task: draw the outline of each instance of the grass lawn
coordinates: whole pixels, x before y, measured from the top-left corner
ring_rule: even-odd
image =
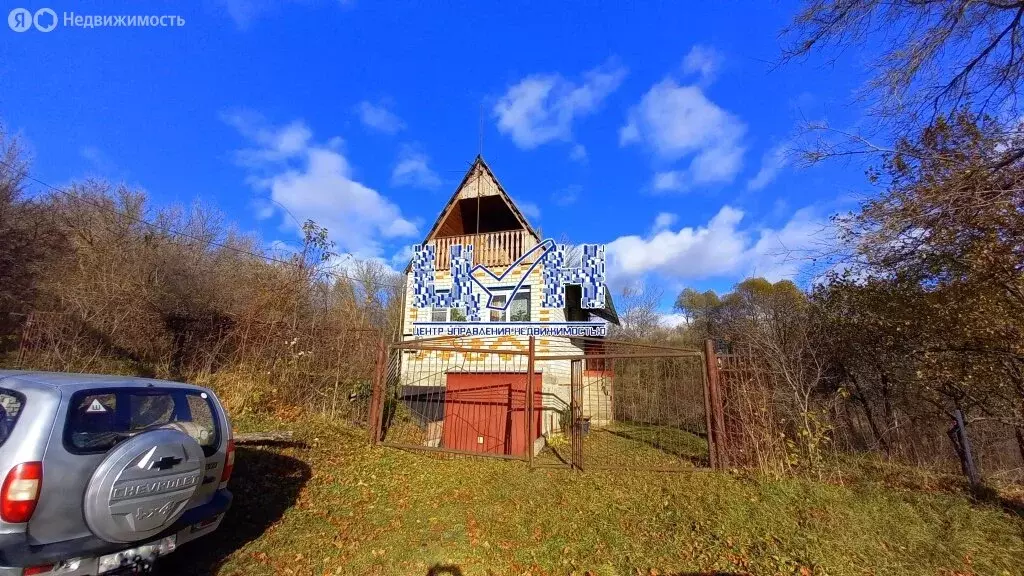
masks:
[[[494,574],[685,574],[698,573],[854,575],[871,574],[1024,574],[1024,517],[992,505],[978,505],[955,493],[889,488],[869,481],[841,486],[800,480],[775,481],[707,471],[656,473],[603,471],[529,470],[522,463],[461,458],[443,459],[385,448],[369,449],[364,431],[315,420],[298,423],[238,421],[237,429],[295,429],[297,444],[271,448],[239,448],[232,486],[237,500],[216,537],[181,547],[159,570],[166,574],[308,575],[345,574],[457,575]]]
[[[595,427],[584,437],[583,448],[584,470],[605,468],[610,469],[622,467],[661,469],[666,468],[690,468],[695,466],[708,467],[708,447],[705,439],[674,427],[625,423],[615,423],[605,427]],[[537,464],[544,466],[550,465],[567,466],[571,461],[571,449],[568,438],[556,438],[538,455]]]

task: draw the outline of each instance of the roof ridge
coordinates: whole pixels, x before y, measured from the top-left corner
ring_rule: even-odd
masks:
[[[514,200],[504,187],[482,155],[478,153],[464,176],[455,189],[451,197],[440,212],[434,223],[423,239],[423,243],[427,242],[436,231],[454,203],[458,200],[459,193],[475,172],[478,165],[494,181],[500,194],[526,229],[533,235],[538,242],[542,240],[539,235],[519,208]]]

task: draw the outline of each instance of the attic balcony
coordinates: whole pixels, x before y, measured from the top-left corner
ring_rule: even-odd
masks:
[[[427,244],[435,246],[435,270],[450,270],[450,261],[451,247],[455,245],[467,246],[474,245],[474,265],[479,264],[489,268],[494,267],[509,266],[537,244],[535,237],[527,230],[520,229],[436,238]]]

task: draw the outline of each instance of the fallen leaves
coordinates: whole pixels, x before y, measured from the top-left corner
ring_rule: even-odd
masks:
[[[948,512],[952,500],[878,490],[852,496],[846,487],[816,493],[804,483],[781,484],[760,480],[737,482],[726,477],[652,474],[623,472],[574,474],[568,471],[531,472],[519,463],[458,459],[439,460],[385,449],[366,450],[364,434],[343,434],[344,426],[318,424],[314,431],[320,447],[294,451],[312,470],[307,483],[297,492],[292,507],[238,548],[225,550],[218,573],[251,576],[278,574],[337,576],[343,574],[424,575],[432,565],[458,566],[465,576],[481,574],[667,576],[673,574],[756,573],[810,576],[879,573],[896,558],[908,559],[896,572],[956,576],[977,572],[999,574],[992,563],[1002,561],[1007,565],[1023,545],[1001,542],[981,548],[941,542],[920,519]],[[248,477],[245,457],[233,482],[241,506],[267,498],[294,471],[248,467],[260,477]],[[992,514],[976,522],[964,522],[954,541],[987,542],[1000,519]],[[906,512],[879,533],[862,528],[877,525],[878,516]],[[259,522],[259,510],[232,509],[248,522]],[[840,520],[851,527],[840,534],[825,529]],[[984,514],[955,501],[960,514]],[[301,423],[294,426],[300,439],[304,431]],[[797,518],[813,519],[800,527]]]

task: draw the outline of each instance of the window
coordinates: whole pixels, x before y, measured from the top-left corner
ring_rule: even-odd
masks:
[[[530,293],[529,286],[521,286],[513,297],[511,288],[501,289],[492,289],[493,296],[491,301],[492,305],[505,308],[502,310],[488,309],[489,318],[490,322],[530,322]],[[508,301],[511,296],[511,302]]]
[[[150,427],[159,426],[171,422],[174,405],[173,401],[169,395],[129,395],[131,406],[129,413],[130,417],[130,430],[139,430]]]
[[[4,443],[9,436],[15,425],[24,405],[24,398],[20,393],[5,389],[0,389],[0,446]]]
[[[502,322],[506,321],[506,309],[498,310],[489,307],[489,320],[492,322]],[[507,301],[507,295],[494,295],[490,301],[490,305],[496,307],[504,307]]]
[[[449,310],[446,308],[438,308],[436,307],[431,309],[431,321],[436,322],[444,322],[448,321],[448,314]],[[444,294],[448,293],[448,290],[438,290],[437,293],[440,294]]]
[[[462,310],[455,308],[431,308],[431,322],[462,322],[466,321],[466,314]],[[437,293],[442,294],[448,293],[450,290],[438,290]]]
[[[528,291],[520,290],[513,299],[508,309],[509,317],[509,321],[516,322],[526,322],[530,321],[530,295]]]
[[[170,424],[193,437],[209,456],[217,450],[218,434],[215,413],[210,399],[206,393],[188,390],[147,388],[141,389],[126,388],[124,389],[90,390],[78,392],[72,396],[65,429],[65,444],[72,453],[90,453],[106,451],[121,441],[141,432]]]
[[[504,309],[497,310],[486,307],[486,294],[482,295],[485,301],[482,305],[481,315],[483,320],[493,322],[530,322],[530,295],[529,286],[522,286],[508,304],[511,293],[511,287],[491,289],[492,297],[490,301],[492,305]],[[446,308],[432,307],[430,321],[435,322],[467,322],[466,312],[458,308]],[[438,293],[447,293],[447,290],[439,290]]]
[[[450,309],[444,308],[432,308],[431,315],[431,321],[436,322],[462,322],[466,321],[466,315],[462,310],[455,308]]]

